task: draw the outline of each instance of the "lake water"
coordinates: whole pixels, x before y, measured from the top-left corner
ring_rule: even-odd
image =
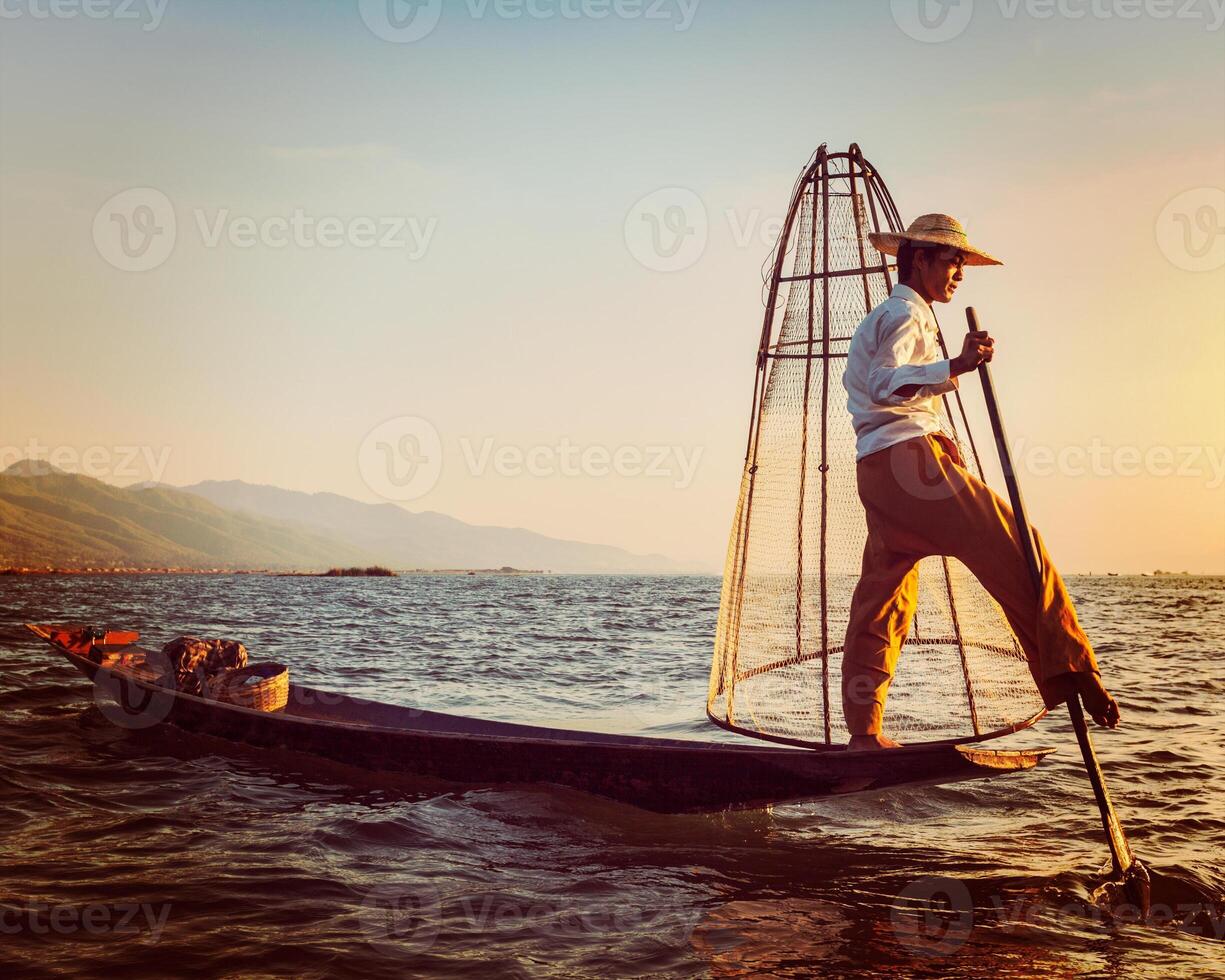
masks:
[[[1108,921],[1087,900],[1108,853],[1067,717],[1057,713],[1012,741],[1060,748],[1034,772],[997,779],[716,816],[663,816],[555,787],[390,785],[306,764],[288,766],[165,726],[139,733],[113,726],[94,704],[90,683],[18,626],[25,621],[79,621],[140,629],[151,646],[188,632],[241,639],[256,659],[288,663],[297,681],[383,700],[500,719],[691,738],[734,738],[705,722],[704,702],[719,588],[716,578],[426,576],[337,580],[254,576],[0,577],[0,970],[5,975],[555,976],[560,977],[750,976],[1119,977],[1225,976],[1225,752],[1219,711],[1225,688],[1225,578],[1070,578],[1069,586],[1124,715],[1124,728],[1094,737],[1133,848],[1158,874],[1154,900],[1218,941],[1165,925]],[[919,916],[911,899],[942,889],[968,896],[972,908],[947,917]]]

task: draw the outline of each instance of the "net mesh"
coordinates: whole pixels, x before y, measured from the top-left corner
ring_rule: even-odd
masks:
[[[900,220],[885,187],[854,146],[849,153],[826,155],[823,148],[798,182],[769,285],[767,318],[760,350],[749,446],[726,559],[707,710],[715,722],[748,734],[818,745],[845,742],[848,736],[841,711],[841,653],[867,535],[866,520],[855,482],[855,438],[842,381],[851,335],[868,311],[888,297],[893,272],[867,238],[869,230],[899,230]],[[920,561],[918,605],[886,704],[884,733],[907,743],[983,737],[1031,724],[1043,709],[1023,653],[998,606],[958,560],[934,555]],[[981,468],[958,401],[944,398],[941,415],[944,433],[956,442],[969,469],[981,478]]]

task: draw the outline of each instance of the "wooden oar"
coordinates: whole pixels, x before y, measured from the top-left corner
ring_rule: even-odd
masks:
[[[1130,847],[1112,804],[1086,722],[1079,695],[1074,693],[1067,702],[1069,712],[1097,803],[1111,853],[1114,877],[1122,882],[1125,895],[1141,912],[1144,917],[1148,916],[1150,890],[1148,873]],[[1010,501],[1020,536],[1021,546],[1037,595],[1043,594],[1042,576],[1024,503],[1012,461],[996,396],[989,364],[984,361],[978,369],[988,412]],[[966,310],[969,329],[975,331],[981,330],[975,310],[971,307]]]

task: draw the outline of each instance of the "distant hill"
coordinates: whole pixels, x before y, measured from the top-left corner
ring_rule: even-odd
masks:
[[[341,564],[371,564],[370,555],[346,542],[287,522],[230,512],[198,496],[168,487],[117,488],[98,480],[23,461],[0,473],[0,565],[78,567],[114,566],[212,568],[310,568]]]
[[[472,525],[438,512],[411,512],[391,503],[371,504],[329,493],[306,493],[237,481],[207,481],[183,488],[231,511],[294,522],[345,541],[376,556],[377,562],[396,568],[495,568],[503,566],[547,569],[560,572],[606,572],[669,573],[689,570],[676,562],[659,554],[639,555],[611,546],[556,539],[521,528]]]
[[[33,459],[23,459],[14,463],[5,470],[2,475],[19,476],[69,475],[64,471],[45,460]]]
[[[474,526],[437,512],[413,513],[392,504],[368,504],[330,493],[311,494],[235,481],[209,481],[185,488],[154,485],[119,488],[89,477],[65,473],[41,462],[24,460],[0,473],[0,566],[219,568],[321,570],[334,566],[386,565],[396,569],[529,568],[566,572],[670,573],[690,570],[661,555],[638,555],[612,546],[561,540],[520,528]]]

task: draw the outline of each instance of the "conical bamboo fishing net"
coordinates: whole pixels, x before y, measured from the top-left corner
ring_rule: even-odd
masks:
[[[841,659],[852,596],[868,531],[855,480],[855,439],[842,382],[850,338],[865,314],[887,297],[896,279],[893,265],[868,242],[868,231],[902,231],[899,213],[879,176],[854,144],[848,152],[829,154],[823,145],[797,183],[774,260],[758,356],[748,448],[725,567],[707,711],[716,724],[752,736],[816,746],[844,743],[848,737],[841,709]],[[932,555],[919,563],[919,602],[886,703],[884,733],[907,743],[986,738],[1033,724],[1044,710],[1024,656],[1000,609],[966,568],[955,559]],[[981,467],[957,392],[941,399],[943,429],[959,446],[968,468],[981,478]]]

